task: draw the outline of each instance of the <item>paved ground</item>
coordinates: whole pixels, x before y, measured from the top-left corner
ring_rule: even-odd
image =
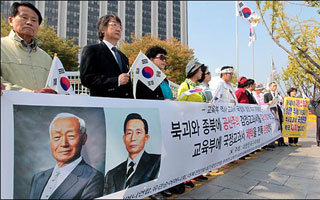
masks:
[[[209,177],[209,181],[205,183],[199,183],[195,182],[196,187],[191,189],[187,189],[186,192],[179,196],[173,196],[174,198],[185,199],[320,199],[320,147],[316,147],[315,136],[315,125],[310,123],[307,138],[300,138],[299,143],[303,146],[299,147],[277,147],[271,150],[264,150],[253,155],[250,159],[243,161],[238,160],[233,163],[228,165],[223,168],[216,170]]]

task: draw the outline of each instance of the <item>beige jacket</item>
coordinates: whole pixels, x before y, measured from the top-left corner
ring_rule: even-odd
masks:
[[[1,38],[1,82],[6,86],[6,90],[13,90],[26,91],[39,90],[45,87],[46,82],[51,66],[52,60],[50,56],[36,45],[29,54],[28,48],[21,44],[21,38],[17,36],[15,32],[12,29],[8,36]]]

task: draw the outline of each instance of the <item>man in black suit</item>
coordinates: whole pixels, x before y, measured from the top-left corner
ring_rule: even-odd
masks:
[[[103,184],[104,186],[103,174],[86,163],[81,156],[81,150],[83,145],[85,145],[87,138],[85,122],[84,120],[70,113],[60,113],[54,118],[49,127],[50,137],[50,144],[52,155],[57,162],[55,167],[38,173],[32,178],[31,189],[29,195],[29,199],[91,199],[101,197],[103,194]]]
[[[255,81],[253,79],[249,79],[246,81],[247,89],[246,88],[245,92],[247,95],[249,100],[249,104],[257,104],[257,103],[254,97],[252,92],[255,90]]]
[[[97,24],[99,44],[89,45],[84,48],[82,52],[80,64],[80,75],[81,83],[86,87],[90,89],[90,95],[93,96],[109,97],[122,98],[133,98],[132,86],[128,72],[129,70],[128,58],[120,51],[116,47],[117,43],[120,39],[122,30],[121,21],[116,15],[105,15],[100,18]]]
[[[283,116],[281,108],[277,101],[281,98],[280,94],[276,91],[277,89],[277,84],[275,82],[271,82],[269,85],[270,91],[264,95],[264,102],[268,104],[269,105],[276,104],[277,109],[279,117],[280,123],[280,128],[282,132],[282,130]],[[283,136],[278,139],[278,146],[287,146],[289,145],[285,144]]]
[[[128,158],[123,162],[114,168],[107,172],[105,179],[104,195],[112,193],[147,182],[157,178],[160,166],[161,156],[158,154],[150,154],[144,151],[144,147],[150,136],[148,133],[148,124],[146,120],[142,118],[139,114],[135,113],[130,113],[126,118],[124,124],[124,131],[123,140],[125,145],[128,152]]]

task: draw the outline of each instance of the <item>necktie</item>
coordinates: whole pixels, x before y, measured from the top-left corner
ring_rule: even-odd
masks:
[[[60,173],[59,171],[56,171],[52,176],[47,183],[47,185],[46,185],[41,197],[41,199],[48,199],[52,194],[56,188],[57,180]]]
[[[116,56],[116,59],[118,63],[121,73],[122,71],[122,63],[120,54],[117,49],[116,47],[112,47],[111,49],[112,49]]]
[[[134,169],[133,166],[134,168],[134,163],[131,161],[129,165],[130,167],[126,176],[126,189],[130,184],[131,182]]]

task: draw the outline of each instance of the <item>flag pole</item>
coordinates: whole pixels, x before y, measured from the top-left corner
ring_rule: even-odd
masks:
[[[254,79],[254,41],[252,44],[252,79]]]
[[[272,56],[271,69],[271,82],[275,81],[274,80],[274,75],[273,70],[274,66],[273,68],[274,64],[273,58]]]
[[[239,77],[240,70],[239,67],[239,57],[238,42],[238,13],[236,13],[236,64],[237,72],[237,77]],[[236,5],[236,12],[237,12],[238,9],[237,8],[238,5],[237,4],[238,1],[235,1]]]

